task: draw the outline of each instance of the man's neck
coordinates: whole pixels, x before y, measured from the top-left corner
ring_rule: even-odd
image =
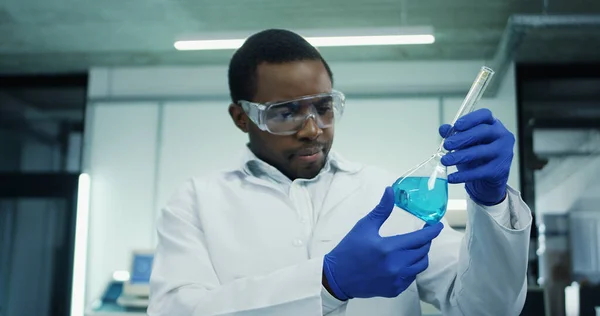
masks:
[[[253,148],[249,142],[246,146],[248,147],[248,148],[257,159],[263,163],[275,169],[284,176],[291,181],[293,181],[299,179],[306,179],[308,180],[313,179],[318,176],[319,173],[324,169],[326,164],[320,169],[319,168],[319,172],[312,177],[308,178],[301,178],[290,173],[285,171],[285,169],[275,163],[271,162],[270,160],[265,158],[264,156],[260,154],[260,151]],[[268,173],[268,170],[263,170],[263,171]]]

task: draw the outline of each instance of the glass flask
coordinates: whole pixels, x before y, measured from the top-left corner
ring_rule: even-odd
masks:
[[[448,197],[447,167],[441,163],[441,158],[448,152],[443,145],[446,138],[454,134],[452,127],[447,135],[443,139],[438,149],[432,156],[406,172],[392,184],[395,197],[395,205],[419,218],[430,225],[437,223],[445,214],[447,209]],[[482,67],[472,85],[451,124],[453,126],[459,118],[471,112],[483,94],[490,80],[494,74],[493,70],[487,67]]]

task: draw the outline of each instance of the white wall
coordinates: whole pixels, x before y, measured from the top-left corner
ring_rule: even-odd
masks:
[[[88,114],[92,120],[86,127],[86,134],[90,137],[85,145],[89,155],[84,168],[92,180],[90,191],[90,217],[87,280],[89,294],[93,294],[95,298],[99,296],[114,270],[128,270],[130,250],[141,248],[148,248],[152,246],[153,217],[155,189],[155,173],[157,144],[156,140],[158,119],[158,106],[152,103],[128,104],[115,103],[107,104],[98,103],[89,105]]]
[[[91,175],[90,241],[88,254],[87,301],[97,298],[113,271],[129,267],[129,253],[132,249],[152,247],[155,241],[154,224],[157,212],[174,190],[186,177],[236,165],[247,137],[233,126],[227,113],[228,99],[226,66],[202,68],[171,68],[92,69],[86,131],[84,170]],[[337,88],[349,95],[345,116],[337,128],[334,148],[350,159],[378,165],[400,173],[432,154],[440,143],[437,128],[442,121],[449,122],[454,115],[455,108],[472,83],[483,62],[462,62],[331,64]],[[516,116],[513,70],[504,80],[501,92],[497,98],[481,100],[481,106],[490,106],[510,129],[515,130]],[[451,198],[464,198],[464,191],[460,187],[451,189]],[[514,166],[511,184],[516,185],[518,167]]]
[[[377,95],[392,93],[419,94],[431,94],[466,93],[484,61],[453,61],[449,62],[429,61],[427,62],[374,62],[352,63],[331,63],[336,89],[349,93],[363,93]],[[227,66],[213,66],[209,67],[197,67],[107,68],[92,68],[88,93],[90,98],[149,97],[214,96],[228,97]]]
[[[176,188],[182,184],[185,179],[193,175],[201,175],[214,170],[235,167],[241,156],[243,145],[247,142],[246,135],[233,127],[227,109],[228,104],[225,99],[221,101],[191,102],[168,102],[164,104],[161,146],[159,157],[157,203],[154,209],[157,213],[161,206],[165,204]],[[154,241],[155,234],[152,235]]]

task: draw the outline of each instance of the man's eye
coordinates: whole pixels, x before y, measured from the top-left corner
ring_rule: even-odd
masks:
[[[268,116],[273,119],[282,120],[287,120],[293,118],[295,114],[295,111],[291,110],[288,108],[280,108],[282,109],[272,110]]]
[[[317,107],[317,109],[318,113],[323,114],[333,110],[333,107],[330,105],[324,105]]]
[[[285,111],[287,112],[282,112],[277,115],[282,118],[287,119],[293,116],[293,113],[290,111]]]
[[[328,101],[317,104],[316,103],[315,107],[318,113],[323,114],[333,110],[333,104],[331,101]]]

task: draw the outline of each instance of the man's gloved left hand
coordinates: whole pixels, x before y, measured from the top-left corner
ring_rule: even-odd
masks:
[[[479,109],[458,119],[454,126],[451,136],[447,137],[444,143],[444,147],[451,152],[447,153],[440,161],[447,166],[457,165],[458,172],[448,175],[448,183],[465,183],[466,191],[475,202],[488,206],[495,205],[503,201],[506,196],[506,190],[513,154],[515,139],[514,135],[504,127],[498,119],[494,118],[490,110],[486,109]],[[445,124],[439,128],[440,136],[445,137],[451,129],[451,125]]]

